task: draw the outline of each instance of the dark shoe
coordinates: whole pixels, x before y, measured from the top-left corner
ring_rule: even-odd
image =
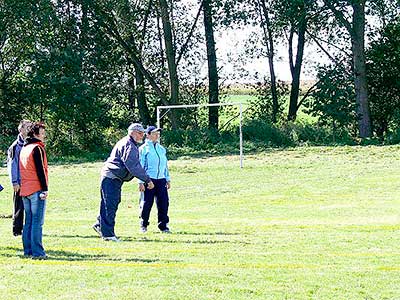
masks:
[[[32,259],[35,260],[47,260],[48,258],[48,256],[47,255],[44,255],[40,256],[32,256]]]
[[[17,237],[22,235],[22,232],[15,232],[13,233],[14,237]]]
[[[163,233],[169,234],[172,232],[168,229],[170,228],[166,228],[166,229],[160,231]]]
[[[147,231],[147,227],[143,226],[140,228],[141,233],[146,233]]]
[[[100,230],[100,225],[97,223],[95,223],[92,227],[96,232],[99,236],[100,237],[102,237],[101,228]]]

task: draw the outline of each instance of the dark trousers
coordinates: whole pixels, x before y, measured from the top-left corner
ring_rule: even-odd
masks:
[[[101,195],[100,211],[100,215],[98,218],[102,235],[104,237],[110,237],[115,236],[114,228],[115,226],[115,219],[118,206],[121,200],[121,190],[123,182],[117,179],[112,179],[105,177],[101,179],[101,187],[100,191]]]
[[[24,207],[22,198],[19,193],[20,192],[14,192],[13,197],[13,205],[14,203],[13,212],[13,233],[15,236],[20,235],[22,234],[24,217]]]
[[[155,199],[156,197],[156,203],[158,211],[158,227],[160,230],[164,230],[168,228],[168,224],[169,220],[168,213],[169,201],[168,192],[166,186],[166,179],[151,179],[154,184],[154,188],[150,190],[146,189],[144,193],[144,197],[141,209],[141,225],[146,228],[149,224],[150,213]]]

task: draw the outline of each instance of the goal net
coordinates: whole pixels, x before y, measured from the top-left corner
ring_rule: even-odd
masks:
[[[190,108],[213,107],[218,107],[235,106],[239,108],[239,116],[238,114],[239,122],[239,140],[240,164],[240,168],[243,168],[243,157],[244,159],[243,150],[243,144],[242,129],[243,107],[242,103],[215,103],[213,104],[201,104],[181,105],[159,106],[157,106],[157,127],[160,127],[161,121],[161,120],[169,110],[174,109],[186,109]],[[163,110],[166,113],[162,114]]]

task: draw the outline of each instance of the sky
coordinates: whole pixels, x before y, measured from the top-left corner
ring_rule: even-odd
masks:
[[[223,67],[223,73],[232,73],[237,69],[235,65],[232,61],[230,53],[238,53],[245,50],[245,41],[249,33],[248,29],[225,30],[222,35],[217,33],[215,37],[218,57],[218,67]],[[313,45],[306,45],[304,55],[304,59],[301,77],[301,80],[315,80],[315,73],[314,68],[318,63],[323,64],[329,63],[329,60],[326,55],[322,53]],[[287,47],[284,45],[276,45],[275,67],[276,75],[279,80],[286,81],[290,81],[291,77],[289,65],[289,59]],[[251,73],[259,72],[261,76],[267,76],[269,73],[269,68],[267,58],[262,57],[262,58],[253,60],[241,66],[246,69]]]

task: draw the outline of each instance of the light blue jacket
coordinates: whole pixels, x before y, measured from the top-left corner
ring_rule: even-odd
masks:
[[[165,178],[168,183],[170,179],[167,163],[166,149],[162,146],[158,142],[154,144],[151,140],[146,139],[144,144],[139,148],[139,155],[140,163],[145,170],[148,175],[153,179],[163,179]]]

